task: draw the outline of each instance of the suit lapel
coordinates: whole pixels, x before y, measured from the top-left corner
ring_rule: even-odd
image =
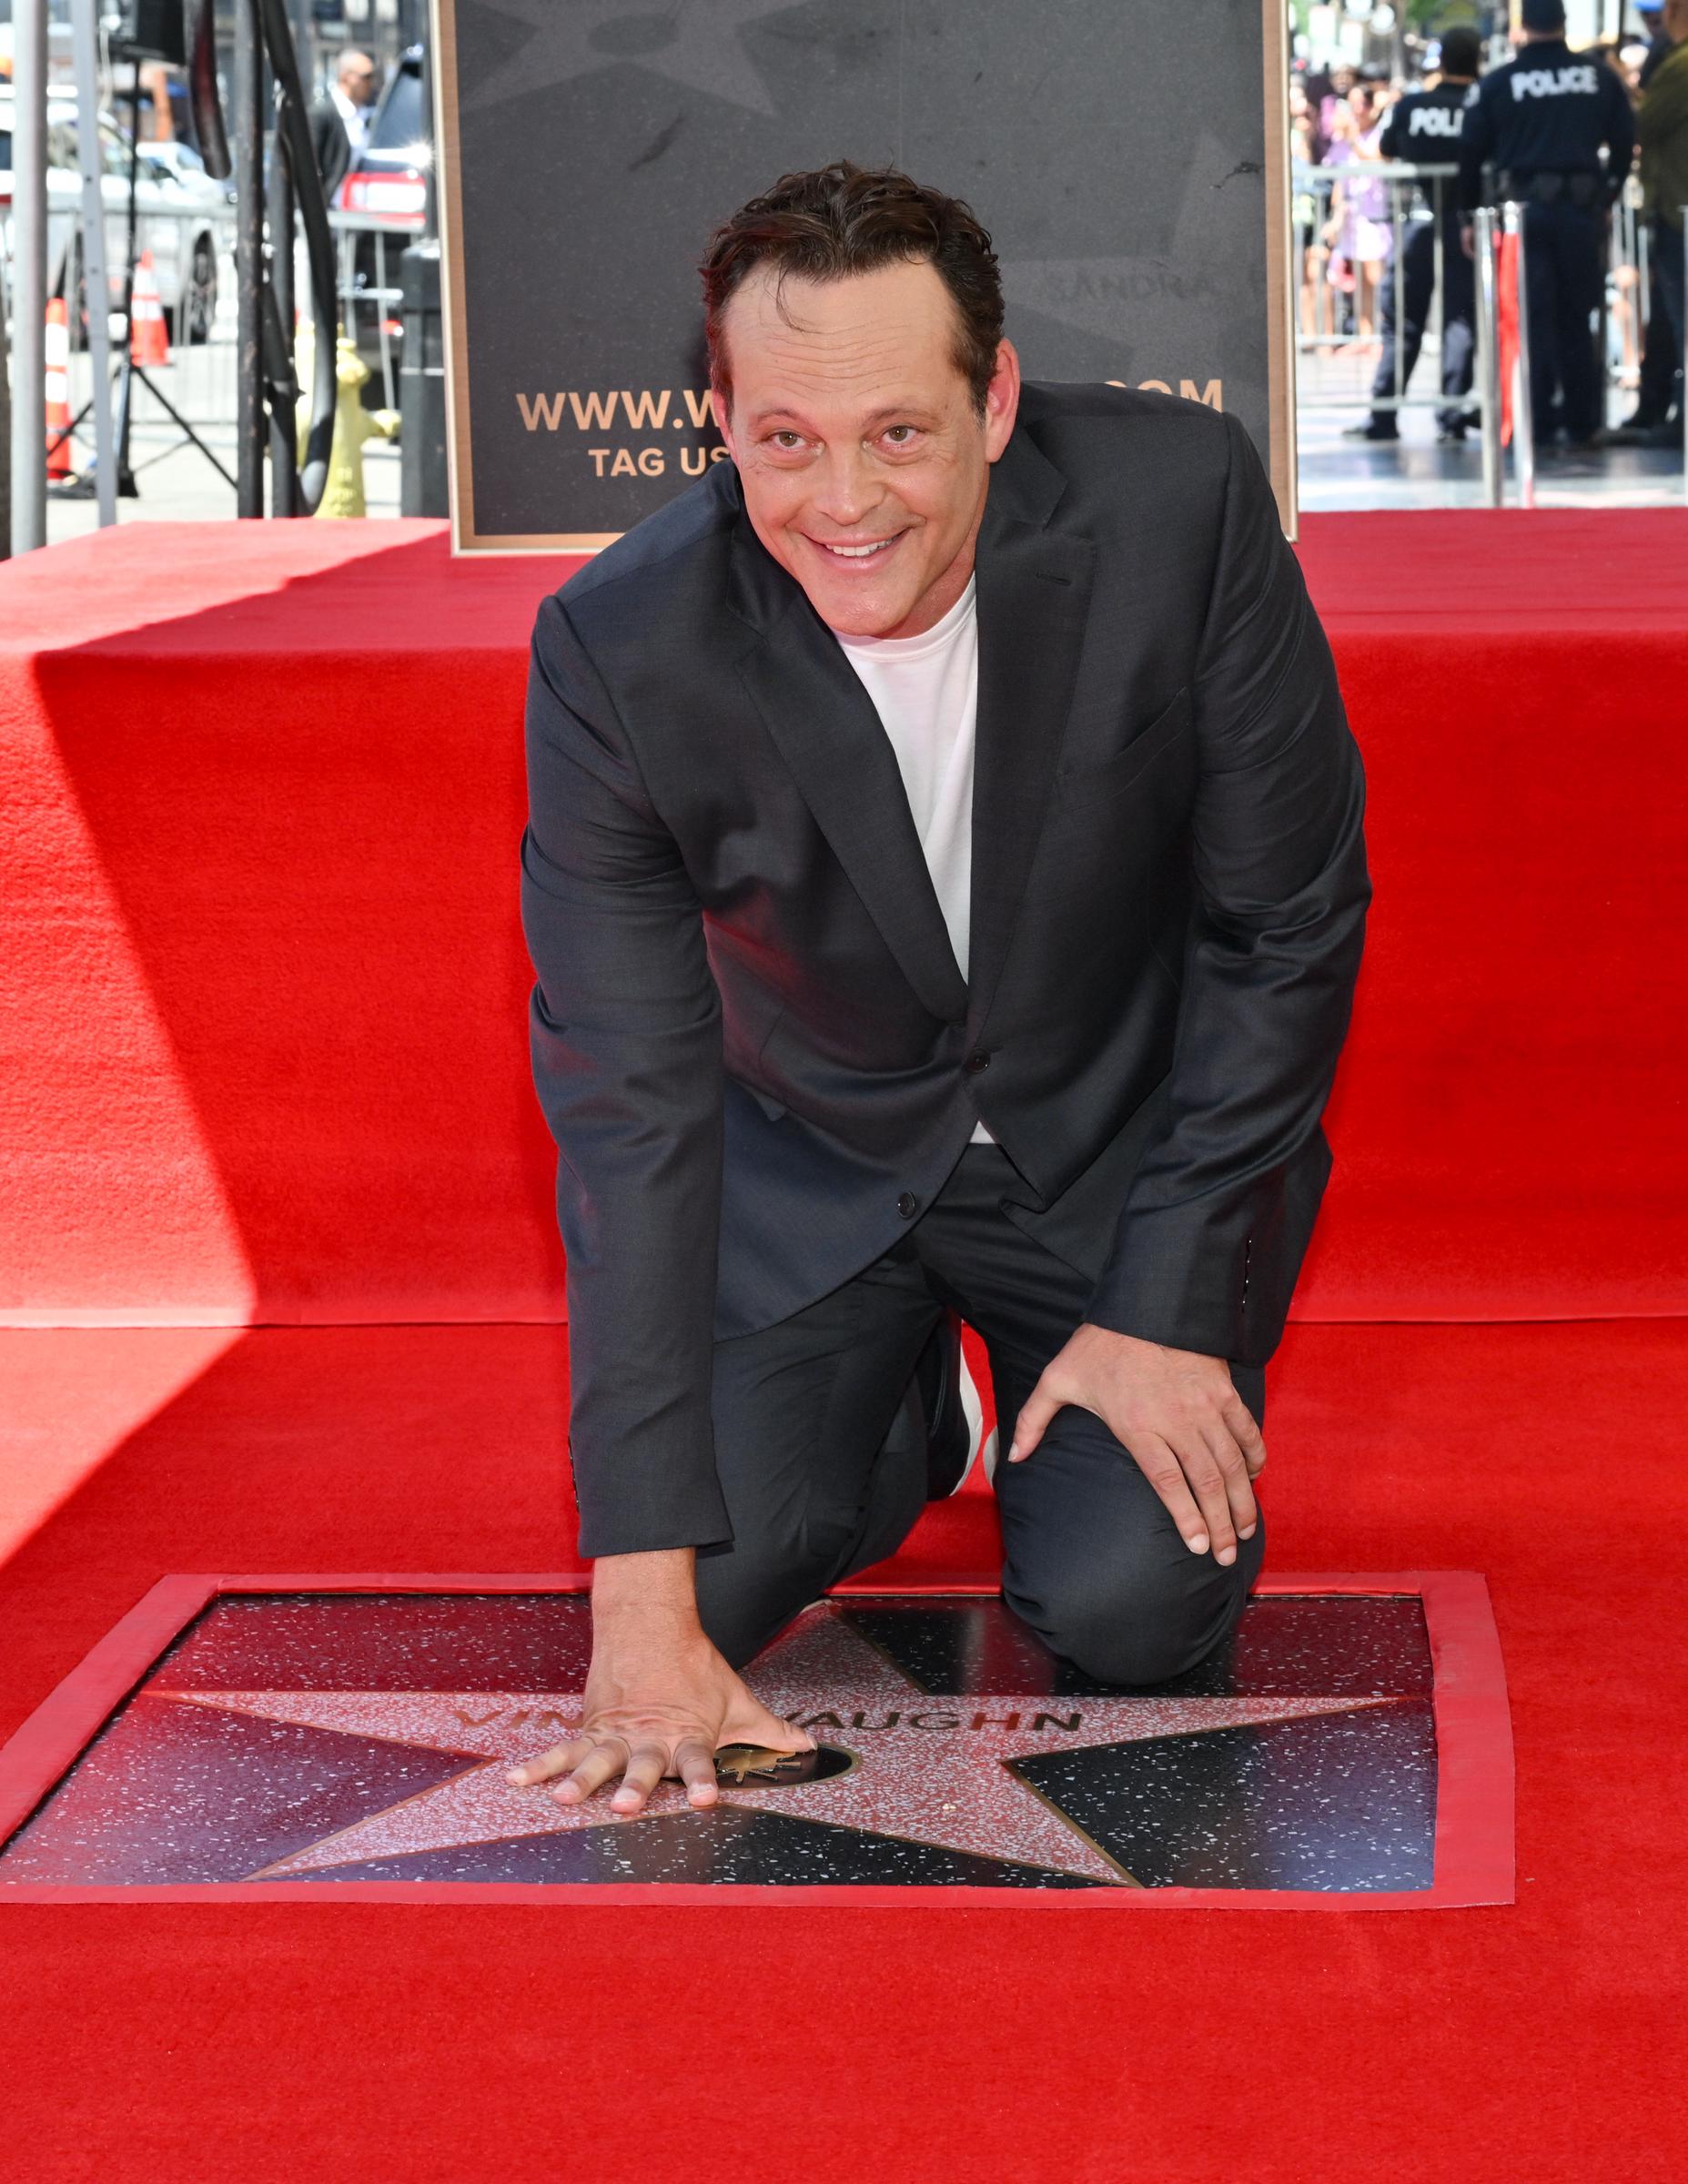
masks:
[[[765,554],[746,526],[735,541],[737,610],[758,629],[758,640],[739,662],[745,686],[823,832],[916,995],[936,1016],[959,1024],[966,1014],[967,994],[915,827],[894,750],[869,697],[834,638],[811,610],[799,587]]]
[[[968,976],[964,983],[925,860],[892,747],[867,693],[797,584],[763,550],[743,514],[735,531],[730,597],[735,612],[756,634],[738,665],[746,688],[818,824],[918,997],[940,1019],[981,1027],[999,978],[1038,839],[1076,676],[1095,558],[1091,541],[1046,528],[1066,481],[1023,434],[1016,433],[993,471],[976,558],[979,650]]]
[[[1017,433],[995,470],[978,544],[976,571],[979,647],[979,685],[973,811],[969,958],[970,1029],[975,1037],[984,1025],[1000,976],[1041,830],[1076,682],[1094,570],[1095,550],[1091,541],[1046,527],[1065,484],[1059,473]]]

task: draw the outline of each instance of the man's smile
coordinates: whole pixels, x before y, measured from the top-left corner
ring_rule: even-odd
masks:
[[[900,531],[885,538],[859,541],[826,541],[804,535],[808,542],[834,565],[862,567],[883,561],[905,534]]]

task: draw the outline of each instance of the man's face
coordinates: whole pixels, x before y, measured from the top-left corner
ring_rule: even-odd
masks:
[[[788,279],[781,289],[771,272],[754,271],[726,304],[722,329],[732,384],[731,410],[715,395],[715,418],[738,468],[749,519],[764,549],[798,581],[822,620],[844,635],[910,637],[931,628],[964,592],[969,575],[990,472],[1012,434],[1020,381],[1013,346],[1003,341],[982,417],[955,359],[956,307],[936,269],[918,261],[826,283]]]
[[[377,72],[373,61],[367,56],[346,56],[338,72],[341,88],[351,102],[359,106],[369,105],[374,100],[377,89]]]

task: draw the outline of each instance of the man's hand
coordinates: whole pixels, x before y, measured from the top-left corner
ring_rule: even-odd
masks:
[[[1055,1413],[1067,1403],[1087,1409],[1102,1420],[1128,1451],[1167,1508],[1192,1552],[1212,1552],[1221,1565],[1235,1562],[1237,1540],[1252,1538],[1258,1517],[1250,1484],[1266,1461],[1267,1451],[1258,1423],[1236,1391],[1225,1361],[1084,1323],[1049,1363],[1018,1415],[1009,1455],[1010,1462],[1023,1461],[1032,1453]]]
[[[1463,222],[1461,228],[1461,240],[1463,252],[1468,258],[1475,259],[1475,231],[1474,225],[1469,222]]]
[[[813,1739],[760,1704],[703,1633],[696,1619],[691,1550],[601,1558],[593,1575],[594,1652],[584,1695],[584,1714],[578,1735],[506,1774],[513,1787],[557,1781],[552,1794],[562,1805],[578,1805],[609,1781],[621,1778],[610,1804],[618,1815],[637,1815],[662,1778],[680,1778],[692,1807],[704,1808],[717,1802],[714,1754],[723,1745],[743,1744],[783,1752],[813,1750]]]

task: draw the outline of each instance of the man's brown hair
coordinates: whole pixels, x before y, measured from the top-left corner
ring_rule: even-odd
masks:
[[[792,277],[820,282],[866,273],[897,262],[928,262],[940,274],[957,308],[955,360],[982,414],[1002,335],[1003,303],[999,271],[989,235],[966,204],[891,168],[865,169],[844,160],[817,170],[787,174],[722,224],[711,238],[701,266],[712,382],[729,403],[732,390],[721,322],[727,301],[754,268],[773,268],[778,284]]]

